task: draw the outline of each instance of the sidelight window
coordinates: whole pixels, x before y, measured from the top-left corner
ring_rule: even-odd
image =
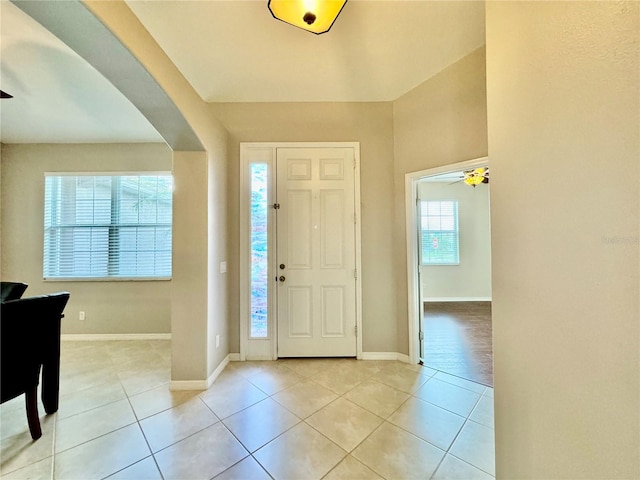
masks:
[[[250,235],[251,251],[251,303],[250,338],[266,338],[268,334],[268,238],[268,165],[263,163],[253,163],[251,167],[251,231]]]

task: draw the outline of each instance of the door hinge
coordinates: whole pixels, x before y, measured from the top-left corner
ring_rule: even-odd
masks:
[[[419,339],[421,342],[424,341],[424,333],[425,332],[421,331],[419,333]]]
[[[355,335],[357,338],[358,334],[358,325],[356,324],[354,329],[355,331]]]
[[[276,210],[280,209],[280,204],[278,203],[274,203],[273,206],[274,209]]]
[[[358,273],[357,269],[358,268],[354,269],[354,278],[357,279],[358,279]]]

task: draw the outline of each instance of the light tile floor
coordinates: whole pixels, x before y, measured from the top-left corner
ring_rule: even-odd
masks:
[[[214,479],[218,480],[305,479],[491,479],[494,475],[493,389],[424,367],[389,361],[358,361],[350,359],[294,359],[271,362],[236,362],[229,364],[208,391],[169,391],[171,346],[169,341],[114,341],[106,342],[62,342],[60,410],[48,417],[40,405],[43,436],[36,443],[29,438],[23,396],[0,406],[1,460],[0,475],[5,480],[30,479],[86,480],[104,478],[125,480],[160,479]]]

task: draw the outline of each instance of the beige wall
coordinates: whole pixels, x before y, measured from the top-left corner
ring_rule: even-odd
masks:
[[[238,255],[239,233],[239,142],[321,142],[360,141],[361,155],[362,257],[363,319],[363,351],[396,352],[396,332],[395,301],[393,285],[392,238],[393,210],[391,206],[393,165],[392,122],[392,108],[390,103],[290,103],[284,104],[254,103],[248,104],[212,104],[211,111],[230,132],[228,181],[229,189],[229,285],[230,351],[239,352],[239,260]]]
[[[43,281],[44,195],[44,172],[131,171],[172,171],[171,150],[163,144],[85,144],[81,145],[42,144],[38,145],[2,145],[2,208],[1,212],[2,234],[2,280],[19,281],[29,284],[28,296],[65,290],[71,293],[61,331],[66,334],[145,333],[170,333],[170,281],[151,281],[67,282]],[[78,314],[81,310],[86,312],[86,321],[78,321]]]
[[[487,2],[487,60],[489,157],[492,171],[493,315],[497,479],[640,479],[640,426],[639,219],[640,99],[639,2]]]
[[[485,57],[485,51],[482,47],[401,97],[393,103],[394,125],[394,198],[394,259],[397,306],[396,314],[398,329],[396,350],[401,353],[408,354],[407,291],[405,205],[404,174],[487,156]]]
[[[489,300],[491,296],[491,242],[489,200],[489,185],[480,185],[474,188],[460,182],[453,184],[446,182],[433,182],[423,181],[418,184],[419,197],[423,200],[454,200],[458,201],[459,255],[459,265],[429,265],[420,267],[422,298],[432,300]]]
[[[179,168],[174,177],[176,189],[192,187],[184,202],[178,200],[178,207],[174,209],[174,217],[195,220],[187,229],[174,230],[174,247],[181,252],[178,269],[182,269],[182,275],[172,281],[172,358],[172,381],[207,380],[228,355],[227,326],[228,297],[227,292],[228,275],[219,273],[219,262],[227,258],[227,209],[225,203],[227,196],[227,132],[210,113],[207,106],[123,1],[85,1],[85,5],[107,26],[145,67],[176,105],[207,150],[204,155],[175,152],[175,159],[186,168]],[[196,278],[198,283],[195,295],[179,295],[194,285]],[[221,337],[220,347],[215,348],[215,337],[218,333]],[[202,181],[193,181],[196,173],[203,176]],[[194,218],[194,211],[200,212],[205,218]]]

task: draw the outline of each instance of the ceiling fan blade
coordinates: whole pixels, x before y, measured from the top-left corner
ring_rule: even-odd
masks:
[[[0,91],[0,98],[2,99],[13,98],[13,96],[1,90]]]

